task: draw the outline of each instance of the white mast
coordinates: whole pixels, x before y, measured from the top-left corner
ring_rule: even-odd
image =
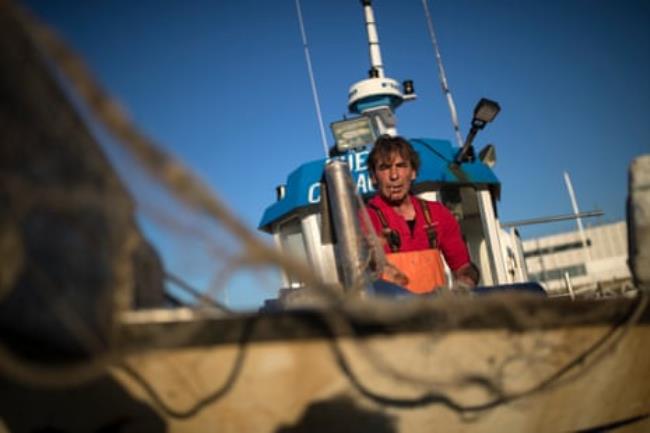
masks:
[[[362,0],[369,45],[369,52],[371,67],[371,77],[382,78],[385,76],[383,66],[377,29],[373,11],[370,0]]]
[[[374,14],[370,0],[361,0],[364,11],[365,24],[367,31],[370,61],[369,77],[352,85],[348,93],[348,107],[351,113],[361,114],[371,119],[378,135],[384,134],[397,135],[395,111],[403,102],[415,99],[412,80],[406,81],[404,85],[404,93],[402,93],[401,85],[396,80],[386,77],[382,60],[378,35]]]

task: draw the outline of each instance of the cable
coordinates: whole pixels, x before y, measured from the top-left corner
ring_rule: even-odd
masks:
[[[650,417],[650,413],[647,413],[631,417],[621,420],[580,430],[576,431],[576,433],[599,433],[606,432],[636,423],[647,419]]]
[[[168,416],[172,418],[183,419],[190,418],[198,414],[201,410],[225,396],[233,387],[243,367],[245,360],[247,346],[250,341],[251,335],[259,316],[252,316],[246,320],[244,328],[238,342],[238,351],[229,373],[225,381],[220,387],[204,397],[195,402],[192,406],[186,409],[176,409],[168,405],[152,385],[139,373],[125,361],[118,363],[116,366],[124,372],[137,383],[138,383],[155,404]]]
[[[637,321],[648,305],[648,295],[643,293],[638,303],[632,307],[630,312],[615,324],[601,337],[589,347],[539,383],[524,391],[507,395],[501,392],[489,379],[479,376],[468,377],[467,382],[483,387],[492,395],[497,395],[494,399],[481,404],[467,405],[457,401],[444,392],[431,391],[412,398],[404,398],[376,392],[364,385],[353,369],[337,342],[336,326],[330,319],[339,320],[352,327],[350,321],[355,318],[343,310],[315,311],[317,322],[328,343],[337,365],[354,388],[363,396],[381,405],[405,409],[410,409],[437,404],[443,405],[456,412],[463,414],[482,412],[532,395],[555,385],[570,372],[581,366],[583,372],[592,367],[600,355],[604,354],[608,344],[612,346],[625,335],[626,331]],[[188,418],[194,416],[205,407],[221,398],[231,389],[240,373],[245,361],[245,354],[247,346],[250,342],[257,316],[248,319],[238,344],[239,351],[227,379],[221,387],[198,401],[188,409],[182,410],[175,409],[166,404],[151,384],[134,369],[124,362],[117,365],[137,382],[166,415],[175,418]],[[312,316],[299,315],[295,316],[313,324]]]
[[[330,347],[338,365],[350,382],[361,394],[379,404],[401,408],[415,408],[435,404],[442,404],[457,412],[464,413],[484,411],[534,394],[550,387],[575,368],[598,356],[598,352],[608,343],[615,344],[624,334],[639,318],[647,306],[648,302],[648,294],[643,292],[638,304],[634,307],[628,317],[617,323],[604,335],[591,346],[541,382],[525,391],[508,395],[503,395],[485,403],[474,405],[464,405],[454,400],[444,393],[436,392],[428,392],[413,398],[402,398],[378,393],[371,390],[362,383],[351,368],[342,351],[336,342],[335,336],[330,332],[328,336],[330,341]],[[616,339],[616,331],[623,330]]]
[[[443,92],[447,100],[451,116],[452,124],[459,147],[463,147],[463,141],[459,126],[455,104],[450,90],[447,81],[445,70],[434,30],[433,23],[428,6],[428,0],[422,0],[422,4],[424,9],[427,20],[428,28],[432,45],[434,50],[440,79]]]
[[[303,18],[301,9],[300,0],[295,0],[296,8],[298,16],[302,39],[308,71],[312,93],[316,110],[319,126],[321,139],[326,158],[329,154],[329,151],[325,134],[324,125],[322,117],[319,99],[315,80],[311,60],[307,38],[304,26]]]

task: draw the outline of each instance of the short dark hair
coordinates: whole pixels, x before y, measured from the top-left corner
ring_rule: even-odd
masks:
[[[411,166],[417,174],[420,166],[420,159],[418,154],[407,140],[400,136],[381,135],[376,141],[372,150],[369,155],[369,170],[371,174],[374,174],[377,167],[381,162],[389,159],[392,153],[396,152],[404,159],[409,161]]]

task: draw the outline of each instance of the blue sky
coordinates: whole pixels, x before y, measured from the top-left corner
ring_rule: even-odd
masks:
[[[496,144],[498,160],[495,170],[502,183],[500,218],[505,221],[572,212],[561,173],[570,172],[581,209],[600,208],[606,212],[602,220],[623,219],[628,165],[634,157],[650,150],[650,2],[646,0],[611,1],[597,0],[534,1],[516,0],[446,0],[429,2],[450,85],[458,109],[462,130],[466,134],[474,105],[482,96],[498,101],[503,109],[498,118],[478,135],[475,145]],[[256,227],[265,208],[274,201],[276,184],[284,183],[287,174],[303,162],[324,156],[309,84],[294,0],[256,1],[105,1],[101,2],[30,0],[23,3],[64,37],[81,54],[101,82],[122,103],[140,127],[204,178],[251,228]],[[413,79],[418,98],[397,111],[399,133],[408,137],[454,138],[449,115],[440,86],[421,1],[375,0],[374,6],[387,76],[400,80]],[[361,4],[355,0],[301,0],[325,125],[346,113],[347,91],[352,83],[365,78],[369,65]],[[574,222],[521,229],[524,237],[572,229]],[[260,294],[245,293],[233,302],[248,306],[259,302]]]

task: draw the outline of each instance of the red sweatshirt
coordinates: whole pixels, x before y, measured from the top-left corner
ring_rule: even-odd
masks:
[[[449,210],[442,203],[426,201],[429,208],[433,226],[435,227],[438,246],[451,270],[454,271],[470,262],[469,254],[461,233],[460,228],[456,220]],[[390,228],[396,230],[400,236],[401,244],[399,252],[403,252],[425,250],[430,248],[426,227],[426,220],[421,206],[417,198],[411,195],[409,197],[413,204],[416,213],[415,226],[412,233],[405,219],[391,208],[378,193],[368,202],[381,210]],[[367,211],[377,234],[381,237],[383,227],[377,213],[372,207],[368,206]],[[385,243],[384,248],[386,253],[391,253],[390,247]]]

